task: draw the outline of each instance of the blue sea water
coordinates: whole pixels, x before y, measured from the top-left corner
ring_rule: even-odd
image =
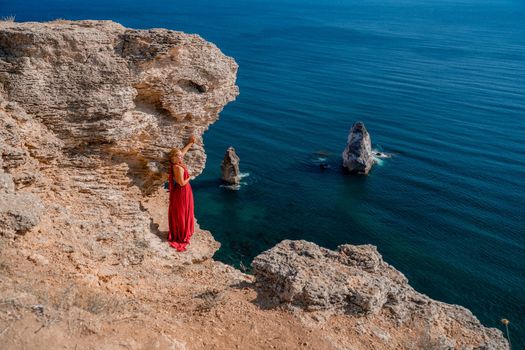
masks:
[[[521,1],[317,0],[129,1],[0,0],[0,16],[15,15],[17,21],[64,19],[111,19],[133,28],[164,27],[198,34],[213,42],[239,63],[238,83],[241,95],[224,109],[218,122],[204,135],[208,158],[206,171],[193,183],[197,218],[202,227],[211,230],[222,245],[215,258],[237,266],[249,266],[253,257],[284,239],[306,239],[332,249],[344,243],[377,245],[385,260],[404,273],[416,289],[436,299],[466,306],[486,325],[501,328],[500,318],[509,318],[514,349],[525,348],[525,36],[525,4]],[[378,163],[368,177],[347,176],[340,171],[340,159],[350,126],[357,120],[365,121],[375,147],[393,156]],[[220,186],[220,161],[229,145],[233,145],[241,159],[241,170],[249,174],[238,192]]]

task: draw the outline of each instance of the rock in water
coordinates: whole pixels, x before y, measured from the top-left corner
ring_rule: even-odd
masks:
[[[239,184],[240,180],[239,161],[240,160],[233,147],[230,146],[227,150],[225,154],[224,158],[221,164],[222,177],[221,178],[223,181],[229,184]]]
[[[348,142],[346,147],[342,154],[343,162],[343,167],[347,169],[351,173],[364,174],[368,174],[374,162],[372,151],[370,136],[363,122],[356,122],[351,129],[348,138]]]

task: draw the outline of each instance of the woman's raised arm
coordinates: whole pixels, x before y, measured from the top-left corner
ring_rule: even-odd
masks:
[[[187,144],[185,145],[181,151],[183,156],[184,156],[191,147],[191,145],[195,143],[195,138],[192,134],[189,139]]]

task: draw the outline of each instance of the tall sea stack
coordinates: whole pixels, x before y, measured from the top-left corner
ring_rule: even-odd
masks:
[[[363,122],[357,121],[352,127],[349,133],[347,145],[342,154],[343,163],[343,167],[351,173],[358,174],[368,174],[374,162],[371,145],[371,138]]]
[[[227,150],[225,154],[224,158],[221,164],[221,168],[222,174],[221,179],[225,182],[229,184],[233,184],[234,185],[239,184],[240,180],[239,161],[240,160],[236,153],[234,148],[230,146]]]

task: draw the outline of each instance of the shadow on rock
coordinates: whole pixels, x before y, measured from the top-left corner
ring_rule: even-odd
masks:
[[[159,224],[155,223],[152,219],[150,222],[150,231],[157,236],[163,241],[167,241],[168,232],[159,230]]]

